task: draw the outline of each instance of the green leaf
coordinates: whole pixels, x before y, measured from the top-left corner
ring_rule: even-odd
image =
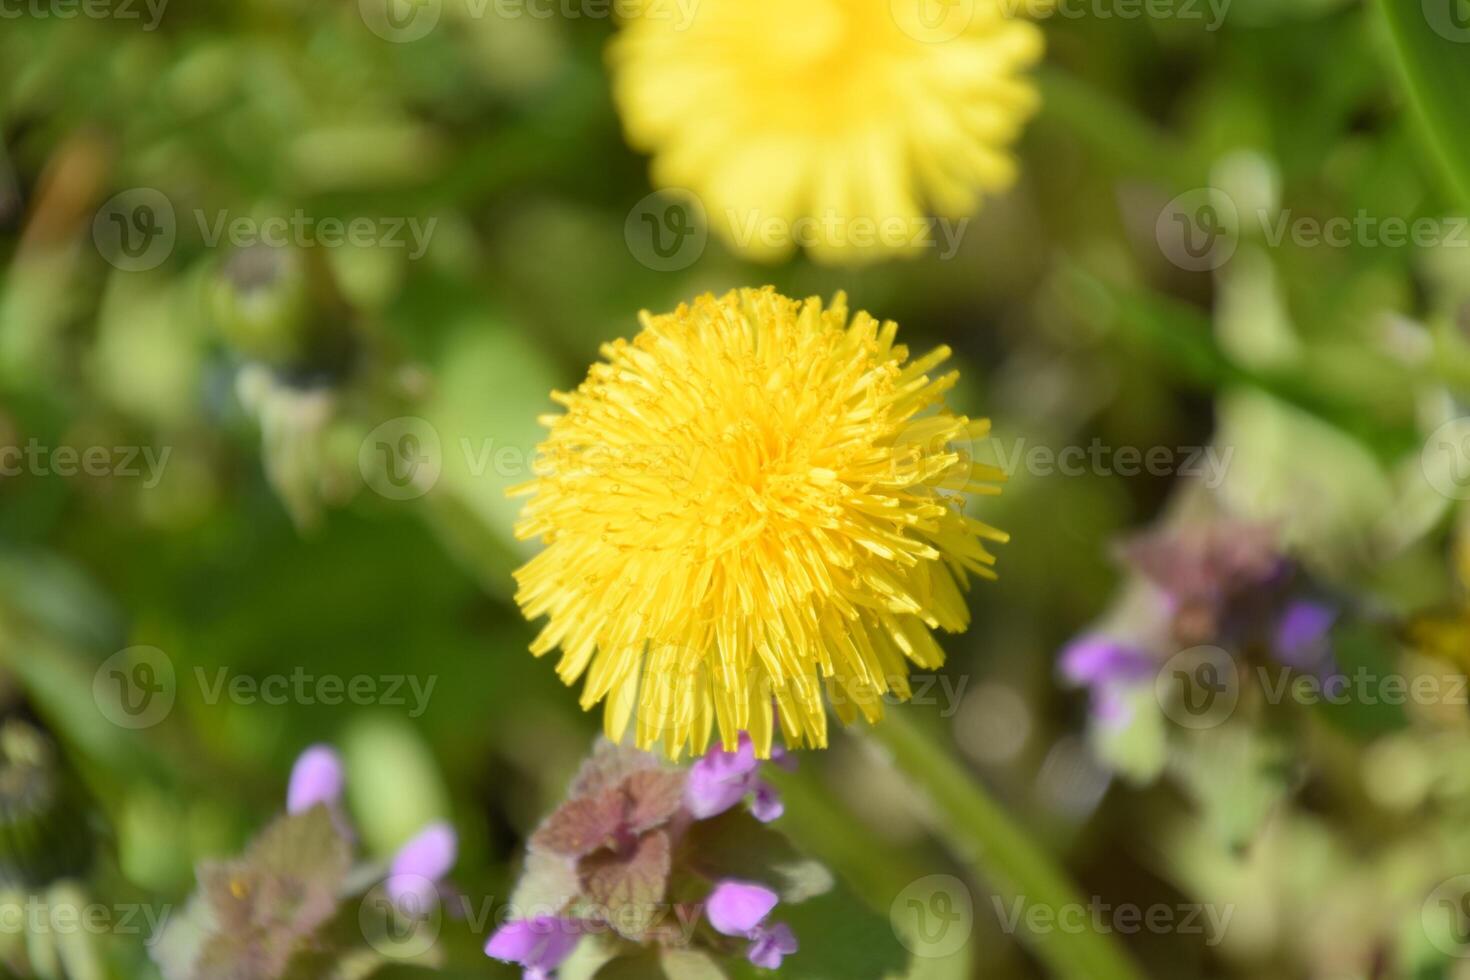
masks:
[[[650,950],[638,955],[614,958],[603,965],[594,976],[594,980],[725,980],[726,975],[708,954],[693,950],[666,950],[661,953]]]
[[[370,853],[392,853],[430,822],[445,819],[451,811],[450,796],[428,741],[411,720],[399,715],[385,713],[358,717],[339,739],[348,772],[347,792],[357,831]]]
[[[1462,203],[1470,204],[1470,129],[1464,124],[1464,97],[1470,90],[1470,0],[1380,0],[1390,27],[1395,55],[1413,103],[1450,182]]]
[[[732,810],[714,819],[696,823],[690,830],[686,844],[691,865],[711,880],[733,878],[761,883],[777,891],[783,903],[798,903],[830,891],[836,885],[833,876],[823,865],[798,853],[784,836],[757,821],[746,811]]]
[[[1092,736],[1094,747],[1109,769],[1117,772],[1136,785],[1150,785],[1161,773],[1167,761],[1167,739],[1165,718],[1160,708],[1152,684],[1129,693],[1127,700],[1129,715],[1125,723],[1117,726],[1105,725],[1095,726]]]
[[[579,868],[584,894],[596,904],[620,934],[631,939],[641,938],[651,924],[650,918],[658,911],[666,893],[671,869],[671,846],[667,833],[656,831],[640,837],[634,848],[626,853],[608,850],[599,851],[582,859]]]
[[[170,916],[160,940],[149,947],[149,955],[166,980],[188,980],[192,977],[195,963],[199,960],[204,944],[217,926],[209,904],[196,894],[189,901],[183,913]]]
[[[525,865],[511,898],[511,905],[516,909],[537,914],[548,914],[561,909],[578,897],[582,888],[574,858],[533,849],[527,852]]]
[[[1396,668],[1397,658],[1393,639],[1372,626],[1353,624],[1333,631],[1331,639],[1334,656],[1343,681],[1333,683],[1315,699],[1318,709],[1329,721],[1351,734],[1364,738],[1371,738],[1405,727],[1409,721],[1401,700],[1406,694],[1385,691],[1383,682],[1390,678],[1406,682],[1407,678]],[[1379,683],[1363,691],[1354,678],[1377,678]]]
[[[1257,838],[1265,821],[1294,785],[1290,748],[1283,739],[1242,726],[1229,726],[1181,740],[1170,760],[1172,772],[1186,790],[1200,805],[1206,826],[1219,842],[1232,849],[1241,850]]]
[[[801,949],[783,962],[779,975],[800,980],[868,980],[905,975],[911,966],[912,957],[898,939],[889,920],[875,913],[846,887],[837,887],[819,897],[796,905],[778,907],[771,920],[788,923],[799,940]]]
[[[351,856],[347,843],[336,828],[332,815],[326,806],[319,804],[304,812],[277,819],[252,843],[246,853],[246,863],[262,870],[295,877],[320,890],[334,894],[350,868]]]

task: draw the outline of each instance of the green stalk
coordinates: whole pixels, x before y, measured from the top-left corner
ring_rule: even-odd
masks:
[[[1071,980],[1142,980],[1143,974],[1117,941],[1087,926],[1079,931],[1065,931],[1055,926],[1044,932],[1027,931],[1028,912],[1033,908],[1046,908],[1053,924],[1067,907],[1087,908],[1087,902],[1047,852],[1009,817],[956,760],[949,749],[908,718],[905,709],[893,710],[873,729],[873,738],[886,747],[897,767],[928,800],[938,818],[937,833],[956,858],[968,864],[976,877],[985,880],[1008,904],[1019,900],[1024,904],[1017,933],[1054,976]]]
[[[1464,124],[1464,95],[1470,83],[1470,6],[1463,0],[1380,0],[1379,5],[1389,26],[1393,55],[1407,88],[1409,98],[1433,148],[1448,186],[1453,189],[1462,205],[1470,203],[1470,131]]]

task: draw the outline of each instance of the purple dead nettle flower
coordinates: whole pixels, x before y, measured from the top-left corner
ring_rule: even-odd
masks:
[[[435,823],[427,827],[403,846],[394,857],[385,886],[390,899],[399,910],[412,915],[427,915],[437,904],[441,895],[442,882],[454,865],[457,855],[457,836],[451,827],[444,823]]]
[[[385,886],[391,899],[398,908],[408,914],[427,914],[438,899],[442,881],[453,867],[457,854],[457,835],[447,823],[430,825],[403,846],[394,857]],[[344,768],[339,755],[328,745],[314,745],[303,752],[294,764],[287,793],[287,809],[289,814],[299,814],[319,805],[327,807],[340,834],[350,842],[355,836],[342,803],[345,781]]]
[[[741,733],[737,749],[733,752],[714,750],[691,765],[685,791],[685,804],[696,819],[707,819],[732,809],[748,796],[752,797],[751,812],[759,821],[768,823],[779,818],[784,813],[784,805],[774,787],[760,778],[761,761],[756,758],[753,741],[747,733]],[[772,749],[772,762],[788,769],[795,768],[795,759],[778,746]]]
[[[1126,723],[1129,717],[1127,697],[1131,692],[1153,681],[1158,669],[1158,660],[1145,649],[1093,633],[1077,639],[1064,649],[1059,659],[1059,669],[1064,679],[1072,685],[1090,689],[1093,716],[1104,725],[1115,726]]]
[[[491,957],[522,965],[527,980],[544,980],[568,957],[580,938],[592,935],[615,956],[637,956],[643,951],[702,945],[704,955],[741,955],[758,966],[774,969],[799,946],[789,926],[768,921],[782,894],[794,902],[810,896],[793,887],[790,892],[729,877],[731,869],[777,868],[774,861],[791,857],[778,833],[759,825],[779,817],[782,805],[773,788],[762,782],[751,738],[743,733],[734,751],[717,751],[681,770],[646,752],[600,740],[573,780],[562,803],[544,819],[528,841],[526,865],[510,904],[524,913],[495,932],[485,950]],[[687,901],[681,896],[702,881],[710,890],[705,901]],[[711,928],[696,933],[695,926],[703,914]],[[775,758],[788,766],[792,760],[778,749]]]
[[[766,925],[767,920],[778,904],[778,896],[774,891],[759,884],[726,879],[715,886],[706,903],[706,913],[711,926],[722,935],[751,940],[745,956],[753,964],[768,969],[777,969],[786,955],[797,952],[799,945],[790,928],[784,923]]]
[[[1206,524],[1154,529],[1125,539],[1118,549],[1123,563],[1149,581],[1166,600],[1174,642],[1183,647],[1224,642],[1254,632],[1263,605],[1294,575],[1294,564],[1281,553],[1278,530],[1274,526],[1218,519]]]
[[[1287,605],[1276,624],[1272,640],[1272,650],[1277,660],[1288,667],[1326,677],[1337,672],[1328,634],[1339,616],[1339,611],[1328,604],[1313,600],[1297,599]]]
[[[323,745],[314,745],[305,750],[295,762],[290,779],[287,797],[287,811],[291,814],[301,813],[318,804],[324,804],[335,813],[339,808],[345,785],[344,770],[339,756],[331,747]]]
[[[522,966],[524,970],[524,980],[546,980],[574,951],[581,937],[582,924],[573,919],[553,916],[540,916],[530,919],[510,922],[498,929],[486,945],[485,952],[489,957]]]

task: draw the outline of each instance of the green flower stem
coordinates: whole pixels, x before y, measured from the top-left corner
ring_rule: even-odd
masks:
[[[1021,900],[1026,910],[1036,907],[1049,909],[1053,923],[1064,906],[1086,907],[1086,902],[1054,860],[991,799],[952,755],[951,751],[907,716],[912,709],[891,710],[873,730],[873,737],[887,748],[897,766],[928,799],[938,817],[937,833],[955,856],[966,863],[1007,901]],[[1027,913],[1022,912],[1020,937],[1056,977],[1072,980],[1142,980],[1143,974],[1113,937],[1091,930],[1026,932]]]
[[[1391,49],[1412,103],[1428,137],[1448,186],[1453,189],[1462,205],[1470,205],[1470,131],[1464,124],[1464,98],[1470,79],[1470,6],[1463,0],[1380,0],[1379,5],[1390,28]]]

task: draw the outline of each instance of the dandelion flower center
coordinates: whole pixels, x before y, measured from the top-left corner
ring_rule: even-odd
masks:
[[[703,754],[716,730],[726,750],[748,729],[762,758],[769,755],[776,718],[789,744],[826,745],[824,689],[842,719],[881,717],[881,695],[908,696],[908,661],[932,669],[944,660],[930,629],[963,630],[968,616],[960,591],[970,573],[993,577],[985,543],[1005,536],[963,513],[963,491],[998,493],[999,470],[972,462],[969,447],[989,426],[948,411],[942,397],[956,376],[930,374],[948,355],[943,349],[913,361],[895,340],[897,327],[861,313],[849,319],[844,300],[796,302],[765,288],[702,298],[667,315],[642,317],[643,330],[634,340],[609,343],[578,390],[553,396],[566,411],[552,418],[517,534],[544,540],[546,548],[517,573],[518,600],[528,617],[550,617],[532,649],[539,655],[560,647],[559,673],[568,684],[585,676],[583,707],[606,700],[606,733],[618,740],[636,715],[638,746]]]

